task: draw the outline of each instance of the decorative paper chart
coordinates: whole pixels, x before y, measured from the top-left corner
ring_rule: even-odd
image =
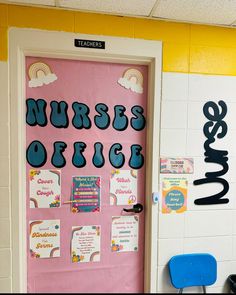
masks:
[[[184,174],[190,174],[194,172],[193,166],[194,160],[193,162],[193,158],[161,158],[161,162],[160,173],[165,173]]]
[[[135,170],[113,170],[111,174],[110,181],[110,205],[127,205],[136,204],[137,202],[137,171]]]
[[[170,213],[172,212],[181,213],[187,210],[187,179],[185,178],[164,178],[162,184],[162,213]]]
[[[38,220],[36,221],[31,221],[29,222],[30,230],[30,253],[32,258],[49,258],[60,257],[60,220]]]
[[[72,202],[72,211],[73,213],[82,212],[99,212],[100,210],[100,195],[101,191],[100,188],[101,182],[101,178],[97,176],[76,176],[78,177],[73,177],[73,181]]]
[[[30,208],[56,208],[60,207],[61,199],[61,174],[60,170],[41,170],[31,169],[29,173],[30,189]]]
[[[138,236],[139,220],[138,216],[133,215],[131,216],[124,216],[112,217],[112,225],[111,242],[111,246],[112,252],[120,252],[137,251],[138,249]]]
[[[90,225],[88,226],[84,226],[72,227],[71,253],[71,258],[73,263],[93,262],[97,262],[100,261],[100,234],[101,230],[100,226],[94,225]]]

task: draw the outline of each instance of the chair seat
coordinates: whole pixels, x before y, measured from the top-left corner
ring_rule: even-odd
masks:
[[[168,263],[171,281],[174,287],[178,289],[182,289],[186,287],[199,286],[208,286],[214,284],[216,280],[217,276],[217,266],[216,259],[211,254],[205,253],[195,253],[191,254],[184,254],[173,256]]]

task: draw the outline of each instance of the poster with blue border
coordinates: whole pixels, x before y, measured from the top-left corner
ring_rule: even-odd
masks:
[[[72,213],[93,212],[100,212],[100,206],[101,184],[101,177],[97,176],[77,176],[73,177],[72,199]]]

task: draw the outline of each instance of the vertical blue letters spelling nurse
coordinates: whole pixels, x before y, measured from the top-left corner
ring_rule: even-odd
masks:
[[[226,174],[228,170],[228,151],[224,150],[219,150],[213,149],[210,145],[215,142],[216,135],[218,139],[222,139],[226,135],[227,131],[227,123],[223,120],[227,112],[227,104],[223,101],[218,101],[219,107],[214,101],[209,101],[204,105],[203,110],[205,116],[209,121],[205,123],[203,130],[204,134],[207,139],[204,144],[205,152],[205,162],[210,163],[216,163],[222,166],[222,169],[215,172],[209,172],[205,173],[205,178],[200,179],[193,181],[194,185],[199,185],[209,183],[220,183],[223,187],[222,191],[210,196],[203,197],[195,200],[194,203],[197,205],[202,205],[223,204],[228,203],[230,199],[223,198],[227,193],[229,189],[229,185],[226,179],[225,180],[222,176]]]
[[[38,99],[28,98],[26,102],[27,111],[26,116],[26,121],[29,126],[37,126],[45,127],[48,123],[47,114],[46,116],[47,102],[43,99]],[[56,128],[67,128],[69,125],[69,120],[67,112],[68,108],[68,104],[64,101],[52,101],[50,104],[50,123]],[[47,151],[43,143],[37,140],[33,140],[27,148],[26,154],[27,162],[33,167],[42,167],[47,161]],[[73,102],[72,107],[74,114],[72,121],[72,125],[77,129],[90,129],[92,125],[89,115],[90,111],[89,107],[85,104],[77,102]],[[108,105],[101,103],[99,103],[94,107],[98,114],[94,116],[94,122],[97,128],[104,130],[110,126],[110,119]],[[129,121],[128,117],[124,114],[126,110],[125,106],[119,105],[114,105],[114,118],[112,124],[114,130],[123,131],[128,127]],[[66,164],[66,160],[63,153],[67,147],[66,143],[62,141],[53,142],[54,150],[51,160],[52,165],[57,168],[63,168]],[[109,150],[109,161],[114,168],[121,168],[125,162],[125,155],[121,152],[123,147],[120,143],[113,143]],[[146,122],[144,115],[144,109],[140,106],[136,105],[131,108],[131,112],[133,116],[130,120],[130,124],[133,129],[137,131],[144,129]],[[133,169],[140,169],[144,163],[144,157],[141,152],[143,148],[138,144],[134,144],[130,146],[130,151],[129,166]],[[74,142],[74,152],[72,158],[72,162],[75,167],[81,168],[86,165],[86,160],[83,154],[87,146],[85,142]],[[103,143],[97,141],[94,145],[94,153],[92,158],[92,162],[95,167],[100,168],[104,166],[105,162],[103,151]]]

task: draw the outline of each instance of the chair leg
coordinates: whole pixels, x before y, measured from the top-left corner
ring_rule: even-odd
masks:
[[[183,293],[183,288],[180,288],[178,292],[179,293]]]
[[[206,286],[202,286],[203,290],[203,293],[206,293]]]

